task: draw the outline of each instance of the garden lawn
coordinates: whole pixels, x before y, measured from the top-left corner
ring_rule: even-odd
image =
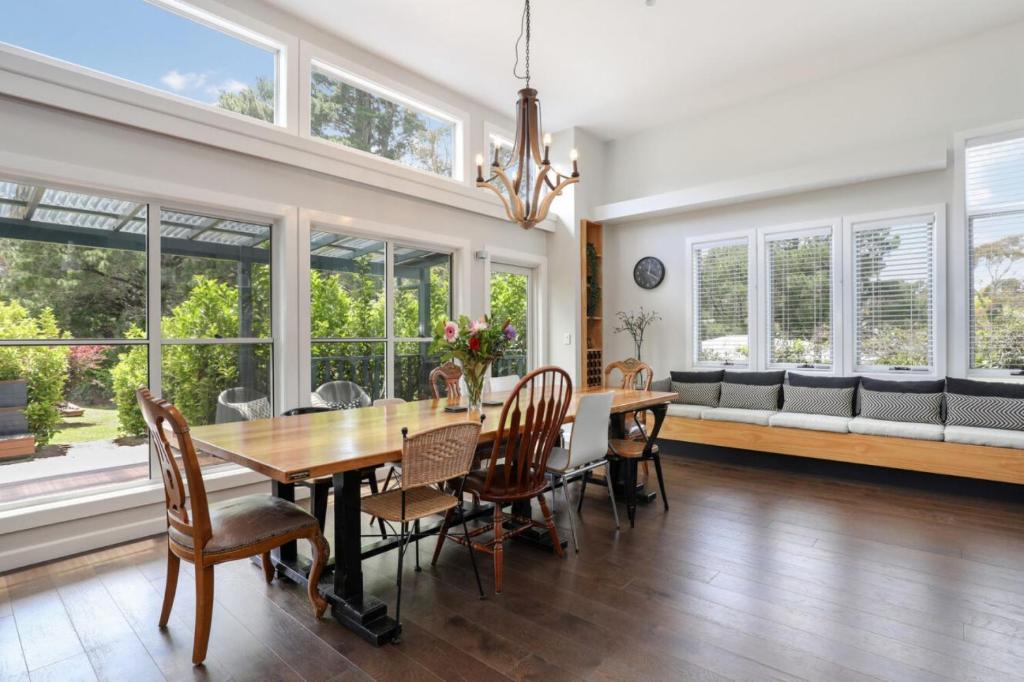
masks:
[[[63,417],[51,443],[67,445],[105,440],[110,440],[117,437],[118,421],[116,409],[86,408],[84,414],[79,417]]]

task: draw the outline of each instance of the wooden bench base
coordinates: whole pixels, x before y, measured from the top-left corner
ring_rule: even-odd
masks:
[[[20,458],[34,454],[35,448],[34,436],[30,435],[24,435],[20,436],[0,436],[0,460]]]
[[[912,439],[764,426],[743,423],[692,419],[667,416],[659,435],[660,439],[869,465],[1019,484],[1024,484],[1024,450]]]

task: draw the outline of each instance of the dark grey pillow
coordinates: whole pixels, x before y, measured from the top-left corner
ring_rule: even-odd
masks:
[[[862,386],[860,393],[860,417],[888,421],[933,424],[943,424],[942,413],[943,393],[934,393],[879,391],[868,389]]]
[[[946,377],[946,392],[952,394],[1020,399],[1024,399],[1024,383],[1014,383],[1002,381],[981,381]]]
[[[955,393],[946,393],[947,412],[946,423],[948,425],[1024,431],[1024,399],[998,396],[970,395]]]
[[[690,383],[716,383],[721,382],[725,371],[723,370],[714,370],[712,371],[671,371],[671,380],[675,382]]]
[[[720,392],[722,384],[718,382],[712,383],[689,383],[672,381],[670,389],[680,396],[675,402],[679,403],[712,407],[717,407],[719,404]]]
[[[908,381],[886,380],[865,377],[861,379],[861,388],[879,392],[914,393],[922,393],[926,394],[941,393],[945,390],[945,381],[941,379],[924,381]]]
[[[822,388],[856,388],[860,382],[860,377],[845,377],[804,374],[788,372],[788,383],[792,386],[796,386]]]
[[[785,377],[785,370],[777,371],[750,372],[730,371],[725,371],[722,381],[726,383],[749,385],[758,385],[762,386],[773,385],[781,385]]]
[[[719,407],[764,410],[778,410],[778,401],[781,388],[781,384],[772,384],[768,385],[733,383],[722,383]]]
[[[849,417],[853,416],[853,400],[856,388],[852,387],[830,388],[795,386],[791,385],[785,388],[785,399],[782,412],[813,414],[830,416]]]

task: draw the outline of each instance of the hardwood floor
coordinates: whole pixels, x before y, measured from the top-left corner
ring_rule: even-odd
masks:
[[[373,648],[329,619],[316,623],[303,590],[291,584],[264,585],[260,568],[243,561],[217,568],[213,629],[206,666],[194,669],[190,663],[194,600],[191,566],[182,565],[182,579],[168,631],[157,629],[165,566],[165,541],[158,537],[0,577],[0,680],[155,679],[425,679],[988,680],[1024,679],[1024,496],[958,495],[955,482],[940,490],[898,486],[817,472],[782,470],[667,455],[663,458],[672,511],[655,504],[639,508],[636,529],[615,533],[604,489],[591,486],[579,530],[582,550],[563,559],[514,543],[506,550],[505,593],[492,595],[492,562],[480,557],[487,599],[479,601],[464,548],[448,544],[436,569],[407,573],[403,603],[404,637],[401,645]],[[393,604],[395,557],[387,554],[367,562],[368,588]],[[557,523],[568,538],[568,520],[559,504]],[[426,561],[434,545],[429,541],[421,550]]]

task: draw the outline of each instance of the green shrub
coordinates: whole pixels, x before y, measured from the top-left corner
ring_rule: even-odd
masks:
[[[118,431],[121,436],[136,436],[145,435],[146,425],[136,398],[136,390],[140,387],[148,385],[148,347],[143,345],[131,347],[121,355],[117,363],[110,372],[112,384],[113,398],[116,405],[118,418]],[[126,333],[126,337],[132,339],[146,338],[144,332],[137,326],[133,324]]]

